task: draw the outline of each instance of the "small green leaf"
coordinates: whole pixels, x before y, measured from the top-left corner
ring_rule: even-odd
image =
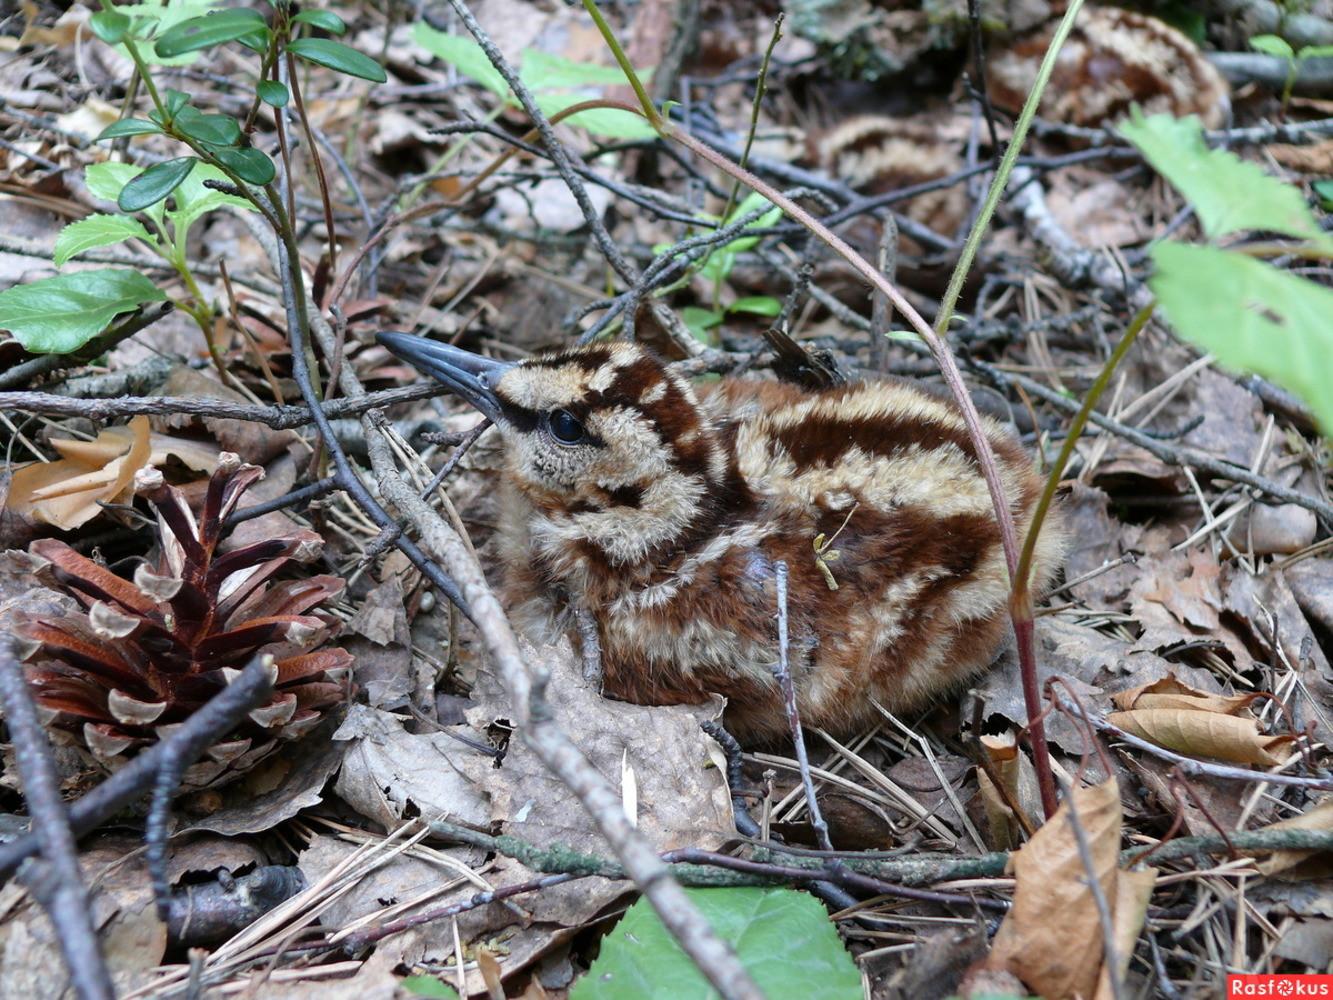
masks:
[[[345,74],[379,83],[385,82],[387,77],[383,67],[372,58],[339,42],[321,38],[301,38],[289,42],[286,49],[298,58]]]
[[[753,296],[738,299],[728,307],[728,312],[740,312],[770,317],[779,316],[783,304],[772,296]]]
[[[1320,45],[1318,46],[1308,46],[1301,48],[1297,54],[1297,60],[1302,62],[1308,59],[1333,57],[1333,45]]]
[[[1333,211],[1333,179],[1323,179],[1312,182],[1312,189],[1317,197],[1319,198],[1321,207],[1326,211]]]
[[[1243,254],[1167,241],[1152,249],[1155,271],[1149,283],[1173,329],[1183,338],[1216,355],[1221,362],[1231,368],[1258,373],[1301,397],[1316,415],[1326,433],[1333,433],[1333,342],[1333,291]]]
[[[453,987],[445,983],[437,977],[424,975],[407,976],[400,980],[398,985],[412,995],[417,997],[434,998],[438,1000],[458,1000],[458,993]]]
[[[98,334],[119,314],[131,311],[148,302],[166,300],[166,294],[140,273],[126,269],[102,269],[76,272],[12,287],[0,293],[0,329],[8,329],[27,351],[63,354],[77,350]]]
[[[1130,121],[1119,126],[1121,134],[1141,151],[1150,164],[1192,203],[1209,238],[1250,230],[1275,232],[1328,244],[1328,237],[1323,233],[1298,190],[1265,173],[1258,165],[1244,161],[1230,151],[1209,149],[1204,142],[1198,118],[1177,119],[1161,113],[1147,118],[1135,107]]]
[[[121,43],[129,32],[132,22],[129,17],[116,11],[105,10],[94,13],[90,20],[91,28],[98,38],[109,44]]]
[[[1250,45],[1255,51],[1279,57],[1289,61],[1295,59],[1295,53],[1290,44],[1280,37],[1272,34],[1263,34],[1250,37]]]
[[[126,163],[108,161],[89,165],[85,170],[85,182],[91,194],[103,200],[115,202],[126,184],[133,178],[142,172],[144,168],[140,166]]]
[[[594,134],[613,138],[634,140],[656,138],[656,132],[642,116],[636,113],[614,108],[597,108],[579,112],[563,120],[564,124],[581,127]],[[564,94],[538,93],[536,99],[538,106],[549,117],[585,99]]]
[[[277,176],[274,162],[263,152],[250,146],[246,148],[214,150],[214,155],[218,161],[236,173],[242,179],[259,187],[271,182]]]
[[[127,136],[133,136],[151,134],[159,134],[162,130],[156,123],[144,119],[132,118],[126,118],[111,124],[98,135],[94,141],[99,141]]]
[[[685,890],[719,936],[728,941],[764,996],[815,1000],[861,1000],[861,976],[823,907],[808,894],[785,888],[720,888]],[[570,1000],[703,1000],[717,996],[701,973],[670,936],[647,901],[640,898],[602,942],[599,956],[569,992]]]
[[[322,10],[303,10],[292,18],[294,22],[307,24],[335,35],[343,35],[346,30],[346,23],[339,17],[330,11]]]
[[[262,30],[267,30],[267,24],[262,14],[255,10],[244,8],[230,8],[186,20],[166,30],[156,42],[155,51],[160,58],[172,58],[235,40]]]
[[[71,258],[87,250],[136,238],[152,243],[157,242],[142,224],[132,217],[98,213],[64,226],[56,241],[53,256],[55,265],[60,268]]]
[[[504,79],[491,63],[479,45],[471,39],[438,31],[419,20],[413,27],[413,40],[428,52],[454,67],[460,72],[476,81],[502,98],[509,94],[509,88]]]
[[[153,165],[127,183],[116,201],[123,212],[134,212],[143,210],[160,202],[173,192],[183,181],[197,161],[194,156],[185,156]]]
[[[219,114],[203,114],[193,107],[185,106],[175,117],[174,126],[182,135],[208,146],[234,146],[241,140],[241,130],[239,124],[230,116]]]
[[[167,89],[164,94],[163,104],[169,120],[173,120],[189,102],[189,95],[176,89]]]
[[[275,108],[285,107],[290,99],[290,94],[286,85],[280,81],[274,80],[261,80],[257,86],[257,93],[263,102]]]
[[[719,311],[709,310],[694,306],[686,306],[681,311],[681,320],[697,341],[710,345],[711,341],[707,331],[719,325],[724,320],[724,314]]]
[[[206,186],[206,181],[218,181],[231,183],[220,169],[210,164],[199,163],[176,191],[173,199],[174,207],[166,213],[175,231],[177,239],[198,219],[209,212],[226,207],[249,211],[256,211],[255,207],[245,198],[222,192]]]

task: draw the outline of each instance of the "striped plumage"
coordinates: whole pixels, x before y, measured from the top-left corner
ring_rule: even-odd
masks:
[[[381,342],[438,378],[495,420],[506,440],[506,494],[501,532],[510,616],[533,639],[551,639],[568,630],[570,609],[587,608],[599,627],[606,694],[641,704],[690,703],[718,691],[730,700],[725,722],[740,739],[754,741],[782,735],[787,727],[772,669],[777,659],[774,564],[785,559],[790,571],[791,658],[804,723],[842,734],[878,716],[872,700],[893,711],[913,708],[989,665],[1005,633],[1008,579],[989,496],[960,417],[952,404],[902,382],[869,382],[812,392],[779,382],[729,378],[695,387],[639,347],[624,343],[597,345],[510,365],[411,337],[390,333]],[[1021,533],[1041,487],[1025,451],[997,423],[985,423]],[[1047,531],[1038,549],[1036,589],[1045,589],[1059,560],[1059,531]]]

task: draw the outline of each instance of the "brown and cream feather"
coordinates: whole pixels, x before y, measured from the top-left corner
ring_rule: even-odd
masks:
[[[728,378],[695,388],[635,344],[596,345],[513,365],[499,364],[446,347],[447,361],[412,349],[427,342],[389,334],[383,342],[418,366],[441,377],[495,419],[506,440],[506,493],[501,538],[507,568],[506,591],[514,623],[535,639],[552,639],[568,630],[570,609],[590,611],[600,636],[606,695],[641,704],[693,703],[716,691],[728,697],[727,724],[744,741],[779,737],[787,727],[772,669],[777,660],[775,564],[789,566],[791,662],[803,722],[842,734],[877,717],[876,702],[892,712],[916,708],[990,665],[1007,629],[1008,577],[991,501],[961,417],[952,404],[907,383],[873,381],[812,392],[780,382]],[[1041,486],[1029,456],[998,423],[985,425],[1021,535],[1026,529]],[[1046,530],[1037,550],[1037,590],[1045,590],[1059,560],[1060,531]],[[457,383],[461,363],[482,386]]]

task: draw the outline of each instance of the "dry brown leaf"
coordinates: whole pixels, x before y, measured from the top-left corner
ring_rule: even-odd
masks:
[[[129,499],[135,473],[146,466],[162,466],[173,456],[195,471],[209,473],[217,466],[217,446],[162,434],[152,434],[147,416],[135,416],[127,426],[107,427],[93,440],[52,439],[50,443],[62,457],[58,461],[30,463],[14,472],[5,508],[66,531],[77,528],[101,513],[100,503],[121,503]]]
[[[1102,963],[1103,931],[1071,821],[1068,800],[1050,820],[1036,832],[1031,841],[1012,856],[1010,866],[1016,879],[1014,902],[995,937],[987,967],[1016,974],[1032,991],[1050,1000],[1094,996]],[[1118,871],[1122,810],[1117,782],[1109,780],[1097,785],[1073,790],[1072,796],[1090,853],[1092,872],[1111,906],[1119,901]]]
[[[1328,831],[1333,830],[1333,797],[1323,801],[1299,816],[1278,822],[1263,828],[1270,831],[1283,830],[1305,830]],[[1259,862],[1257,866],[1265,876],[1270,876],[1293,869],[1315,856],[1320,852],[1295,850],[1280,850],[1272,852],[1269,857]]]
[[[1135,943],[1143,927],[1157,874],[1155,869],[1147,868],[1130,871],[1119,871],[1116,888],[1116,895],[1112,908],[1114,933],[1119,977],[1122,983],[1133,955]],[[1095,1000],[1113,1000],[1114,996],[1108,971],[1104,964],[1099,977]]]
[[[981,743],[992,765],[990,771],[983,769],[978,771],[978,782],[991,836],[991,848],[997,850],[1009,850],[1021,844],[1024,828],[1010,803],[1015,803],[1026,812],[1029,818],[1034,814],[1024,793],[1024,785],[1035,786],[1035,782],[1023,782],[1026,759],[1020,752],[1012,732],[1000,735],[986,735],[981,737]],[[991,778],[992,771],[1002,784],[1003,790],[996,787]]]
[[[1170,709],[1193,710],[1240,716],[1259,695],[1253,694],[1227,696],[1207,693],[1193,688],[1179,681],[1173,674],[1150,683],[1116,693],[1113,697],[1114,704],[1122,710]]]
[[[1110,713],[1108,721],[1132,734],[1178,753],[1209,757],[1231,763],[1271,767],[1283,764],[1294,753],[1293,737],[1286,735],[1269,735],[1261,733],[1255,720],[1210,712],[1159,708]]]

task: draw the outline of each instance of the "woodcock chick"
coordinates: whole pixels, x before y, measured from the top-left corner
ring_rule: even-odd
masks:
[[[572,608],[588,610],[598,625],[606,695],[640,704],[698,703],[714,691],[727,697],[726,725],[745,743],[785,736],[787,725],[773,668],[777,661],[775,563],[784,559],[789,568],[790,660],[802,723],[842,735],[878,717],[873,701],[894,712],[916,708],[990,665],[1007,630],[1008,575],[992,504],[961,417],[953,404],[904,382],[872,381],[812,392],[784,383],[734,377],[695,387],[634,343],[597,344],[517,363],[501,362],[403,333],[384,333],[379,343],[450,388],[496,424],[506,441],[506,488],[501,529],[508,605],[514,624],[535,641],[552,641],[569,629]],[[1042,487],[1028,454],[996,421],[985,423],[1021,539]],[[1060,531],[1048,527],[1036,550],[1034,590],[1044,593],[1060,559]]]

